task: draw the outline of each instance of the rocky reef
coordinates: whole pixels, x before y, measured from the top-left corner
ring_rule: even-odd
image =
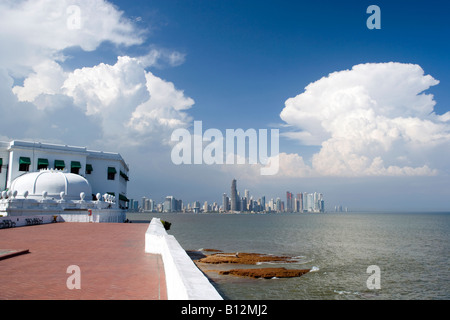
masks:
[[[209,264],[213,265],[222,264],[256,265],[263,263],[292,263],[297,261],[293,258],[288,256],[279,256],[256,253],[243,253],[239,252],[231,253],[224,253],[219,250],[211,249],[202,249],[202,251],[188,251],[188,253],[200,269],[205,269],[204,265]],[[227,270],[203,270],[210,272],[212,271],[217,272],[222,275],[230,275],[255,278],[265,278],[267,279],[276,278],[299,277],[310,271],[310,269],[289,269],[281,267],[270,268],[262,267],[255,268],[243,268]],[[203,252],[217,252],[210,254],[206,254]]]
[[[212,264],[226,263],[239,264],[245,264],[254,265],[258,263],[267,262],[295,262],[290,257],[282,256],[276,256],[263,254],[253,253],[215,253],[217,254],[212,254],[198,260],[198,262]]]
[[[231,275],[247,277],[271,279],[272,278],[283,278],[298,277],[310,271],[310,269],[297,269],[275,268],[257,268],[253,269],[234,269],[223,271],[219,271],[219,274],[226,275]]]

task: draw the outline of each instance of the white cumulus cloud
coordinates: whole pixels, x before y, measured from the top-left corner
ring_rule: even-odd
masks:
[[[169,143],[170,136],[172,131],[177,128],[187,127],[193,119],[185,112],[193,106],[194,101],[191,97],[186,97],[183,91],[177,89],[173,83],[164,80],[156,76],[150,72],[146,72],[146,87],[150,97],[145,101],[137,106],[126,125],[127,127],[132,129],[135,134],[140,137],[145,137],[149,138],[153,134],[159,133],[163,138],[163,143]]]
[[[440,82],[429,75],[425,75],[423,70],[419,65],[389,62],[391,63],[371,63],[356,65],[352,69],[332,73],[308,85],[302,93],[286,101],[280,117],[296,131],[287,132],[285,136],[297,140],[306,145],[320,145],[320,151],[312,156],[311,168],[316,175],[349,176],[400,175],[432,175],[438,173],[434,159],[438,157],[442,148],[450,145],[450,132],[449,115],[435,115],[434,110],[435,102],[432,95],[423,92]]]
[[[117,7],[105,0],[23,0],[19,1],[1,1],[0,6],[0,77],[4,79],[0,84],[0,110],[4,116],[0,119],[0,126],[11,129],[3,133],[13,139],[45,139],[60,142],[92,145],[97,140],[102,146],[110,143],[114,145],[142,145],[150,141],[160,143],[171,136],[169,130],[188,125],[190,118],[186,112],[195,103],[172,83],[164,80],[151,73],[148,68],[164,65],[176,66],[184,62],[185,55],[168,49],[153,49],[146,55],[138,57],[119,56],[115,64],[100,63],[96,65],[69,70],[63,69],[61,63],[65,58],[63,52],[66,48],[79,47],[85,51],[92,51],[105,41],[125,47],[143,44],[145,30],[138,29]],[[19,127],[11,124],[18,123]]]
[[[63,60],[62,50],[72,47],[80,47],[86,51],[94,51],[103,41],[109,41],[117,45],[129,46],[143,43],[143,32],[139,30],[112,4],[103,0],[81,0],[77,1],[67,0],[20,0],[18,1],[1,1],[0,6],[0,42],[2,46],[0,53],[0,67],[4,67],[15,76],[27,76],[30,70],[48,60]],[[79,24],[76,28],[70,27],[71,19],[74,19],[74,15]],[[79,10],[71,10],[74,6]]]

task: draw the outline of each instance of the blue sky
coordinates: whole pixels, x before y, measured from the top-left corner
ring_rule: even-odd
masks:
[[[420,64],[425,71],[441,81],[441,85],[432,90],[439,102],[435,110],[445,112],[449,96],[444,84],[449,82],[448,68],[449,60],[446,54],[449,50],[449,42],[445,40],[450,28],[445,21],[446,4],[441,1],[424,2],[386,1],[377,2],[382,10],[382,30],[368,30],[366,26],[366,8],[374,1],[343,1],[338,4],[334,1],[164,1],[116,1],[118,6],[133,17],[143,15],[141,23],[145,25],[147,18],[152,31],[149,37],[149,46],[156,45],[174,49],[186,54],[186,62],[181,66],[157,71],[164,78],[171,79],[197,101],[196,106],[192,111],[194,115],[214,122],[212,126],[219,127],[227,119],[231,125],[247,125],[246,116],[254,116],[252,123],[265,125],[257,120],[266,115],[270,120],[279,113],[285,99],[297,94],[308,84],[334,71],[347,69],[359,63],[395,61]],[[233,116],[234,112],[241,114],[242,123]],[[214,110],[214,115],[209,114],[208,110]]]
[[[211,122],[211,127],[224,128],[239,126],[262,127],[276,119],[286,99],[300,93],[305,86],[331,72],[348,69],[359,63],[391,61],[420,64],[425,71],[440,81],[441,85],[431,89],[437,100],[436,111],[442,113],[448,111],[450,93],[445,88],[449,81],[449,60],[446,54],[450,48],[449,42],[445,40],[450,28],[445,21],[447,5],[441,1],[378,1],[382,14],[382,30],[368,30],[366,26],[368,15],[365,10],[374,1],[343,1],[338,4],[334,1],[188,1],[143,1],[112,1],[130,19],[140,18],[136,25],[148,31],[146,42],[138,46],[118,49],[110,44],[104,44],[97,50],[81,58],[80,65],[93,64],[104,62],[114,63],[118,53],[141,54],[153,47],[161,47],[179,51],[186,54],[186,62],[177,67],[157,69],[154,73],[173,82],[197,101],[191,113],[196,119]]]
[[[237,177],[239,189],[249,188],[255,196],[285,197],[285,192],[323,192],[329,209],[339,203],[358,210],[389,209],[448,210],[450,203],[449,168],[450,120],[450,85],[448,3],[441,1],[242,1],[233,0],[77,1],[61,1],[56,5],[40,0],[2,3],[4,15],[16,18],[0,36],[3,47],[14,48],[0,55],[0,66],[5,80],[0,92],[3,99],[2,110],[12,110],[12,104],[27,109],[30,116],[23,119],[15,113],[6,113],[0,135],[4,139],[36,139],[120,152],[132,168],[128,197],[148,196],[159,200],[167,194],[187,201],[220,201],[222,192],[229,192],[232,177]],[[275,177],[255,177],[250,168],[209,166],[175,166],[170,161],[170,133],[179,126],[191,128],[194,120],[201,120],[205,129],[279,129],[281,133],[280,150],[285,160],[280,174]],[[81,8],[82,28],[63,32],[67,7],[74,4]],[[381,8],[381,30],[368,30],[366,8],[374,3]],[[336,94],[344,93],[354,99],[355,109],[336,101]],[[62,109],[73,118],[70,124],[58,110]],[[30,35],[33,30],[39,30],[39,44]],[[10,123],[21,123],[28,130],[19,130]],[[356,119],[367,121],[365,126],[354,125]],[[11,34],[20,40],[24,50],[13,41]],[[340,121],[342,128],[332,123],[333,117]],[[422,89],[430,97],[421,99]],[[152,101],[154,91],[161,94]],[[156,57],[149,62],[141,57]],[[44,125],[32,119],[43,119]],[[118,56],[131,58],[119,61]]]
[[[357,64],[371,62],[398,62],[419,64],[424,71],[440,81],[439,85],[429,89],[437,102],[434,110],[441,115],[449,110],[450,94],[448,88],[450,83],[449,62],[446,52],[450,51],[449,41],[445,41],[450,28],[445,22],[446,3],[439,1],[426,2],[422,1],[378,1],[382,14],[382,30],[368,30],[366,26],[367,15],[366,10],[374,1],[264,1],[163,1],[118,1],[114,2],[132,18],[141,17],[140,23],[149,28],[148,47],[159,46],[176,50],[186,54],[186,62],[175,68],[163,68],[154,72],[160,76],[173,82],[196,102],[190,113],[197,120],[202,120],[206,126],[223,130],[227,128],[264,128],[279,124],[279,114],[284,105],[285,100],[298,94],[310,83],[332,72],[348,69]],[[292,150],[291,144],[283,143],[284,150]]]

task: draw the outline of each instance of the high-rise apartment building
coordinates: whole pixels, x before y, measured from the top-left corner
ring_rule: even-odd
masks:
[[[297,196],[295,198],[295,203],[294,201],[295,206],[294,211],[297,212],[303,212],[303,194],[301,193],[297,193]]]
[[[282,199],[278,198],[276,200],[276,210],[277,212],[281,212],[282,208],[281,200]]]
[[[236,181],[235,179],[232,180],[231,191],[231,209],[230,207],[231,212],[235,212],[238,211],[239,202],[237,190]]]
[[[228,212],[229,210],[229,198],[225,192],[223,195],[222,201],[223,211],[224,212]]]
[[[286,194],[286,212],[293,212],[293,206],[294,208],[293,201],[293,194],[291,192],[287,191]]]

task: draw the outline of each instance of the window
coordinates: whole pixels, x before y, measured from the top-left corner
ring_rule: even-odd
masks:
[[[86,174],[91,174],[93,170],[93,168],[91,164],[86,164]]]
[[[19,171],[26,172],[30,171],[29,170],[30,164],[31,166],[31,161],[29,157],[20,157],[19,162]]]
[[[48,168],[49,164],[49,163],[48,159],[39,158],[38,160],[37,169],[37,170],[46,169]]]
[[[108,172],[107,179],[110,180],[115,180],[115,175],[117,172],[115,168],[113,167],[108,167]]]
[[[120,171],[120,176],[127,181],[129,181],[129,178],[128,177],[124,172]]]
[[[0,174],[2,172],[3,160],[4,159],[0,158]]]
[[[81,163],[77,161],[72,161],[71,164],[71,173],[78,174],[79,174],[79,170],[81,169]]]
[[[65,162],[62,160],[55,160],[54,164],[54,168],[58,170],[63,170],[65,167]]]

